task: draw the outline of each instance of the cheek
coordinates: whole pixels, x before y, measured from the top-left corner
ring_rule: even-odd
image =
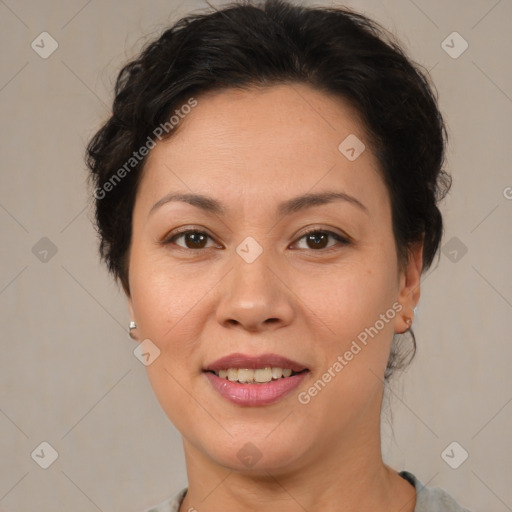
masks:
[[[154,262],[149,264],[134,257],[132,263],[132,298],[137,325],[142,339],[149,339],[158,347],[160,354],[146,369],[150,383],[157,399],[171,421],[177,428],[183,431],[190,428],[190,423],[204,421],[204,411],[199,407],[194,407],[195,403],[190,394],[191,375],[195,372],[199,372],[200,365],[198,345],[202,328],[200,316],[198,312],[201,307],[200,299],[205,294],[202,286],[192,286],[195,280],[194,276],[184,278],[176,270],[172,274]],[[175,278],[178,273],[180,278]]]
[[[392,272],[393,266],[386,263],[383,257],[369,260],[361,260],[345,266],[337,272],[332,272],[329,279],[323,280],[321,286],[317,288],[315,293],[310,295],[316,314],[324,319],[326,324],[331,328],[331,338],[343,340],[355,339],[359,333],[372,326],[387,313],[385,326],[378,322],[378,329],[387,332],[393,328],[391,320],[395,313],[392,307],[397,298],[396,274]]]
[[[142,243],[134,248],[130,260],[130,283],[133,305],[139,329],[144,336],[153,340],[160,345],[165,341],[179,338],[179,333],[185,325],[190,324],[190,316],[194,317],[202,295],[210,286],[207,275],[201,277],[193,266],[171,264],[170,258],[166,255],[165,250],[159,251],[147,249]],[[172,349],[172,347],[162,347],[161,348]]]
[[[394,332],[394,321],[401,307],[397,300],[398,295],[397,276],[393,269],[397,266],[393,257],[394,251],[388,249],[375,251],[371,258],[354,261],[350,268],[346,267],[337,274],[333,274],[329,284],[325,286],[319,302],[318,312],[329,327],[329,335],[322,342],[326,358],[324,364],[325,369],[332,368],[341,355],[343,370],[337,365],[337,384],[352,390],[354,396],[369,393],[376,387],[380,385],[379,380],[383,375],[389,356]]]

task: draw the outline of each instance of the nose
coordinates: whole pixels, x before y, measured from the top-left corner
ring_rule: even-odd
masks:
[[[217,320],[223,327],[231,328],[236,327],[252,332],[270,330],[275,330],[290,324],[294,316],[293,295],[276,267],[263,252],[253,263],[248,263],[236,255],[234,265],[232,269],[219,285],[220,296],[216,312]]]

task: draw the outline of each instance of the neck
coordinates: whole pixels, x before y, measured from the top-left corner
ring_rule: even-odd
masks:
[[[277,502],[280,512],[341,512],[355,512],[360,510],[413,512],[416,493],[413,487],[382,461],[380,441],[380,408],[378,417],[371,419],[365,416],[350,432],[340,432],[335,446],[328,440],[320,440],[290,466],[240,472],[221,466],[183,438],[189,486],[187,494],[179,512],[207,510],[211,512],[230,510],[243,510],[249,512],[261,512],[274,509]]]

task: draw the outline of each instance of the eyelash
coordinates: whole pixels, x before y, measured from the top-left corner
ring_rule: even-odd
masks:
[[[197,251],[204,250],[209,248],[192,249],[187,247],[183,247],[176,244],[173,241],[185,235],[194,233],[195,234],[203,234],[213,240],[213,238],[205,232],[197,229],[187,229],[180,232],[176,233],[162,241],[163,246],[171,244],[177,245],[178,248],[188,251]],[[300,238],[297,239],[297,242],[312,234],[321,234],[328,235],[337,240],[342,246],[351,244],[350,240],[336,233],[329,230],[319,229],[313,229],[302,234]],[[336,248],[336,245],[330,247],[319,249],[302,249],[305,250],[309,250],[315,252],[326,252]]]

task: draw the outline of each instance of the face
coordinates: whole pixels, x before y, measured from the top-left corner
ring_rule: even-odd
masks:
[[[420,247],[403,273],[398,270],[389,196],[356,112],[343,101],[302,85],[283,85],[259,90],[215,92],[202,96],[171,138],[157,143],[147,160],[135,202],[129,266],[129,307],[139,340],[149,339],[161,353],[147,368],[153,389],[166,414],[182,434],[186,446],[214,464],[239,470],[248,469],[247,454],[260,457],[254,471],[299,469],[330,453],[348,454],[351,448],[378,444],[382,381],[394,333],[408,329],[405,320],[419,298]],[[264,359],[248,361],[236,359],[218,363],[225,368],[292,367],[277,356],[293,361],[302,373],[264,383],[235,383],[206,371],[218,359],[234,354]],[[193,194],[207,196],[209,202],[172,200],[169,194]],[[291,200],[309,194],[319,194],[315,200]],[[269,378],[266,370],[253,374],[262,381]],[[252,376],[242,372],[239,379]]]

